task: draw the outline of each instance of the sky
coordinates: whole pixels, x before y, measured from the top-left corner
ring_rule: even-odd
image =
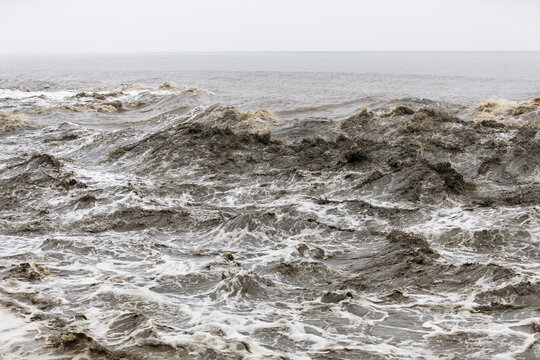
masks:
[[[540,51],[540,0],[274,0],[146,0],[0,0],[0,53],[161,52],[305,51]]]

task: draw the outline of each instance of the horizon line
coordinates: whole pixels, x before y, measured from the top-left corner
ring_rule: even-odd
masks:
[[[333,54],[376,53],[540,53],[540,50],[269,50],[259,51],[246,50],[214,51],[179,51],[139,51],[131,50],[129,51],[14,51],[4,52],[0,51],[0,56],[5,55],[110,55],[143,54],[147,55],[156,54],[311,54]]]

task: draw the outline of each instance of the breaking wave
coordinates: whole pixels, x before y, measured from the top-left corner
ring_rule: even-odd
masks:
[[[540,126],[538,120],[538,116],[540,112],[540,98],[536,98],[520,103],[502,100],[496,101],[492,100],[478,105],[473,115],[473,119],[480,121],[496,121],[513,124],[521,125],[529,123],[534,126]]]
[[[11,114],[0,111],[0,134],[12,131],[21,128],[37,127],[39,125],[34,122],[27,119],[24,115],[20,114]]]

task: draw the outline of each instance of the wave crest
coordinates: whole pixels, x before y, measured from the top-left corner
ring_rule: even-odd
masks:
[[[530,100],[519,103],[513,101],[503,100],[490,100],[477,106],[471,118],[476,121],[497,121],[511,123],[518,125],[525,123],[536,125],[540,125],[538,117],[533,116],[540,112],[540,97],[537,97]]]
[[[195,87],[184,87],[182,93],[183,95],[188,96],[196,96],[202,94],[213,94],[212,92],[206,89]]]
[[[234,131],[257,133],[268,132],[273,128],[275,119],[277,119],[275,115],[269,111],[264,109],[260,109],[252,111],[243,112],[233,106],[225,106],[218,103],[207,108],[193,117],[191,121],[213,127],[222,128],[228,128]]]
[[[0,134],[6,133],[20,128],[36,127],[39,125],[34,122],[27,119],[24,115],[20,114],[11,114],[4,112],[0,111]]]
[[[158,86],[158,90],[171,90],[178,89],[178,87],[174,82],[170,81],[166,81],[164,82]]]

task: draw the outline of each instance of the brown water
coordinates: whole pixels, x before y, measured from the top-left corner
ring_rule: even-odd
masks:
[[[540,75],[538,53],[391,53],[301,54],[180,54],[85,57],[4,58],[0,60],[0,272],[0,358],[10,358],[256,359],[511,358],[534,359],[539,358],[540,192]]]

